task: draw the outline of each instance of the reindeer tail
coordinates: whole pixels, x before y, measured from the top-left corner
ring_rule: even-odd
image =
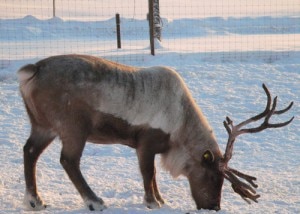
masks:
[[[23,84],[27,82],[34,77],[35,74],[37,73],[38,69],[36,65],[32,64],[28,64],[28,65],[22,67],[18,72],[18,77],[20,84]]]

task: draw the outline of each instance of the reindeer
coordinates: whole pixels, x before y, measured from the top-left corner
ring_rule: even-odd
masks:
[[[31,123],[31,133],[24,147],[24,169],[26,185],[25,203],[30,209],[39,210],[46,208],[37,191],[35,170],[38,157],[44,150],[57,136],[61,139],[62,147],[60,162],[83,199],[87,207],[91,210],[102,210],[106,208],[105,202],[93,192],[85,180],[80,170],[80,160],[84,148],[87,141],[99,144],[122,144],[136,149],[137,156],[145,190],[144,201],[145,205],[151,209],[160,207],[165,203],[159,192],[156,181],[154,160],[156,154],[161,154],[163,167],[174,177],[181,175],[186,176],[189,182],[192,195],[198,209],[220,210],[221,194],[224,178],[230,181],[235,192],[248,202],[252,201],[257,202],[258,195],[254,189],[258,187],[253,181],[257,179],[229,167],[228,163],[232,156],[233,146],[236,137],[242,134],[259,132],[268,128],[277,128],[285,126],[292,122],[293,118],[286,122],[273,124],[268,121],[273,114],[281,114],[292,108],[293,102],[285,109],[276,111],[277,96],[273,101],[267,87],[262,85],[267,97],[267,105],[263,112],[237,125],[233,125],[232,120],[227,117],[224,125],[229,135],[225,154],[222,155],[211,127],[192,97],[182,78],[172,69],[164,67],[138,68],[124,65],[91,56],[79,55],[64,55],[50,57],[33,64],[26,65],[19,70],[20,91]],[[260,119],[265,119],[260,126],[253,128],[242,128],[245,126]]]

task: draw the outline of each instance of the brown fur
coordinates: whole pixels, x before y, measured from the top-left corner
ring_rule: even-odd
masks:
[[[86,203],[90,210],[102,210],[106,208],[102,199],[97,197],[87,184],[80,170],[80,160],[86,141],[102,144],[110,144],[119,143],[136,149],[140,168],[144,183],[145,195],[144,199],[147,207],[152,208],[160,207],[164,202],[159,192],[156,182],[154,160],[156,154],[162,154],[164,167],[175,177],[182,174],[188,177],[193,195],[198,208],[219,209],[221,190],[223,179],[216,166],[222,156],[211,129],[201,111],[196,105],[182,79],[175,71],[164,67],[156,67],[144,69],[122,65],[95,57],[78,55],[52,56],[33,65],[28,65],[20,69],[19,74],[21,92],[32,126],[31,134],[24,148],[24,166],[26,185],[26,196],[25,203],[32,209],[37,210],[45,207],[37,192],[35,170],[37,158],[56,136],[62,140],[61,163],[69,177]],[[204,152],[209,150],[212,158],[207,164],[202,158]]]

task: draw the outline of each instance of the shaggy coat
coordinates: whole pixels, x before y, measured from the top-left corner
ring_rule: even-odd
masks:
[[[26,189],[30,206],[40,207],[44,206],[37,193],[35,181],[35,164],[39,155],[56,136],[60,137],[63,145],[61,162],[69,176],[91,210],[105,208],[102,200],[91,191],[81,175],[79,168],[79,161],[86,141],[102,144],[109,144],[120,143],[136,149],[144,181],[145,193],[145,203],[150,208],[159,207],[163,202],[156,186],[155,175],[155,169],[153,165],[155,154],[162,153],[162,164],[175,178],[181,174],[187,176],[190,182],[192,193],[198,208],[211,208],[219,206],[220,195],[223,179],[211,179],[208,175],[218,170],[217,164],[213,164],[215,159],[220,159],[222,156],[212,130],[203,114],[195,102],[181,77],[172,69],[164,67],[138,68],[119,64],[96,57],[80,55],[64,55],[51,57],[23,67],[19,71],[20,89],[32,126],[31,135],[24,148],[24,161],[25,167]],[[204,165],[203,156],[207,150],[212,163]],[[214,187],[209,187],[211,181]]]

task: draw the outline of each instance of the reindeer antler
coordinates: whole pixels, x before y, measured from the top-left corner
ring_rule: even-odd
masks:
[[[264,84],[262,86],[267,96],[267,104],[265,110],[261,113],[249,119],[244,121],[237,125],[233,125],[233,121],[228,117],[226,117],[226,121],[223,123],[229,135],[227,144],[224,156],[221,163],[221,167],[223,167],[224,173],[224,177],[232,183],[232,187],[236,193],[238,193],[246,202],[250,203],[252,201],[257,202],[257,198],[261,197],[259,196],[253,188],[259,187],[253,182],[257,178],[242,173],[234,169],[229,168],[227,165],[232,156],[233,147],[235,139],[238,136],[245,133],[256,133],[268,128],[277,128],[282,127],[287,125],[293,121],[294,117],[287,121],[282,123],[277,123],[273,124],[268,121],[272,115],[285,113],[287,111],[293,106],[293,101],[286,109],[276,111],[277,97],[273,98],[273,105],[272,100],[269,90]],[[244,126],[264,118],[264,120],[260,126],[252,128],[242,129]],[[247,184],[242,181],[238,179],[238,177],[242,178],[250,184]]]

